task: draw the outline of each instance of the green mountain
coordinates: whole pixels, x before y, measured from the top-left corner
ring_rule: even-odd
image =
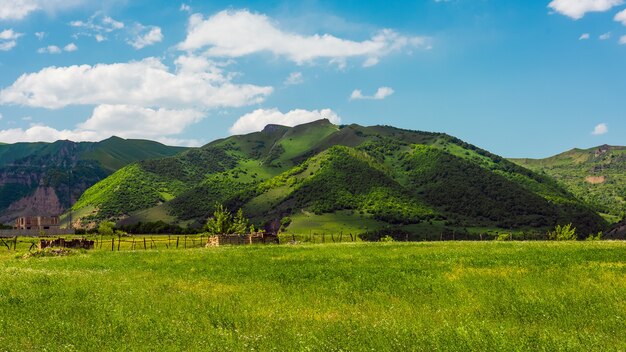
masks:
[[[588,206],[604,216],[610,222],[616,222],[622,219],[626,214],[626,154],[626,147],[619,147],[604,145],[598,147],[584,150],[580,149],[574,149],[558,155],[544,159],[512,159],[513,162],[537,172],[551,176],[580,199],[584,201]]]
[[[204,222],[219,201],[231,209],[242,208],[257,225],[275,222],[288,216],[291,220],[290,231],[328,230],[351,231],[397,226],[413,232],[456,231],[482,231],[488,229],[545,229],[560,223],[574,223],[583,234],[606,227],[605,221],[547,175],[538,174],[446,134],[404,130],[387,126],[362,127],[358,125],[336,126],[325,119],[291,128],[271,124],[260,132],[218,140],[198,149],[188,150],[172,157],[139,162],[127,166],[87,190],[74,206],[73,211],[85,226],[103,219],[114,219],[123,224],[161,220],[181,225],[198,225]]]
[[[155,142],[143,140],[125,140],[115,136],[100,142],[83,142],[59,141],[52,143],[20,143],[0,145],[0,223],[11,223],[17,216],[33,214],[60,214],[88,188],[126,165],[138,161],[171,156],[187,149],[178,147],[171,147]]]

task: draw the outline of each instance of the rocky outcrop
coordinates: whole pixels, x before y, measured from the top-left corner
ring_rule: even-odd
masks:
[[[31,195],[22,198],[12,203],[0,218],[0,222],[9,223],[14,219],[21,216],[42,215],[60,215],[64,210],[55,191],[52,187],[39,186]]]
[[[606,232],[603,236],[603,239],[626,239],[626,219],[625,219],[620,222],[612,226],[610,230]]]

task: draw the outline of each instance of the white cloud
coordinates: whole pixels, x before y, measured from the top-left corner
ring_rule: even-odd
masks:
[[[358,57],[365,58],[365,66],[371,66],[377,63],[379,59],[391,53],[412,48],[429,48],[428,39],[424,37],[410,37],[401,35],[390,29],[385,29],[380,31],[370,39],[363,41],[355,41],[339,38],[329,34],[302,35],[283,31],[267,16],[243,10],[223,11],[205,19],[199,14],[195,14],[190,17],[186,39],[178,45],[179,49],[188,51],[205,50],[206,55],[214,57],[229,57],[234,58],[262,52],[268,52],[278,56],[283,56],[298,64],[310,63],[317,59],[326,59],[331,62],[344,63],[346,59]]]
[[[17,39],[21,37],[24,34],[16,32],[12,29],[5,29],[7,30],[0,31],[0,51],[8,51],[14,48],[17,44]]]
[[[55,45],[51,45],[46,47],[39,48],[37,51],[38,53],[43,54],[47,53],[48,54],[59,54],[63,51],[68,52],[73,52],[79,49],[78,48],[74,43],[70,43],[65,46],[61,49],[60,47]]]
[[[3,118],[3,114],[1,112],[0,114],[0,120],[4,119]]]
[[[125,26],[123,22],[117,21],[112,18],[108,16],[106,16],[102,19],[102,23],[110,29],[109,31],[115,30],[117,29],[121,29]]]
[[[80,5],[86,2],[85,0],[0,0],[0,20],[19,20],[23,19],[35,11],[46,11],[51,13],[72,8]]]
[[[45,32],[35,32],[34,34],[39,40],[43,40],[45,38],[46,34]]]
[[[35,73],[23,74],[10,86],[0,91],[0,104],[17,104],[26,106],[56,109],[72,105],[83,105],[120,104],[172,108],[195,108],[204,109],[222,107],[238,107],[261,102],[274,90],[270,87],[231,83],[231,78],[222,72],[221,68],[209,61],[204,61],[205,71],[199,72],[190,70],[188,61],[193,61],[187,57],[182,57],[177,60],[178,72],[171,72],[158,58],[147,58],[143,60],[125,63],[71,66],[65,67],[47,67]]]
[[[63,50],[67,52],[73,52],[78,50],[78,48],[74,43],[70,43],[65,46],[64,46]]]
[[[183,132],[187,127],[200,121],[206,114],[192,109],[179,110],[157,109],[145,108],[127,105],[100,105],[95,108],[91,117],[86,121],[77,126],[79,131],[89,131],[104,136],[117,135],[124,138],[144,138],[148,137],[152,138],[167,135],[174,135]]]
[[[588,33],[583,33],[579,38],[579,40],[588,40],[590,38],[590,34]]]
[[[147,46],[149,46],[162,41],[163,37],[160,27],[154,26],[146,27],[141,25],[137,25],[137,33],[133,39],[127,42],[136,49],[141,49]]]
[[[605,123],[601,123],[596,126],[595,127],[593,132],[591,133],[594,135],[599,136],[597,135],[602,135],[608,133],[608,125]]]
[[[621,23],[622,25],[626,26],[626,9],[619,12],[614,16],[614,20]]]
[[[103,15],[101,12],[96,12],[85,21],[79,20],[72,21],[68,24],[80,31],[75,36],[82,36],[93,37],[99,42],[106,40],[106,35],[125,28],[125,24],[112,18],[112,17]]]
[[[362,91],[357,89],[353,91],[350,97],[350,100],[362,100],[366,99],[371,100],[381,100],[386,98],[394,93],[393,89],[389,87],[380,87],[373,96],[366,96],[362,94]]]
[[[36,1],[22,0],[0,0],[0,20],[18,20],[22,19],[32,12],[40,8]]]
[[[192,9],[191,8],[188,4],[182,3],[179,9],[179,11],[190,13],[191,13]]]
[[[340,117],[333,111],[329,109],[317,110],[310,111],[301,109],[292,110],[284,114],[275,108],[273,109],[258,109],[242,116],[236,121],[230,129],[231,134],[243,134],[262,130],[267,124],[275,124],[287,126],[293,126],[322,119],[326,119],[335,124],[339,124],[341,121]]]
[[[554,0],[549,3],[548,7],[556,12],[576,20],[580,19],[585,16],[586,13],[593,12],[604,12],[610,10],[612,7],[624,4],[624,0]]]
[[[300,84],[304,82],[303,76],[301,72],[293,72],[285,79],[284,84],[287,85],[296,85]]]
[[[60,54],[62,51],[62,49],[55,45],[51,45],[49,46],[40,48],[36,51],[41,54],[47,53],[50,54]]]
[[[170,144],[187,145],[198,145],[199,141],[179,139],[168,137],[180,133],[189,126],[201,120],[205,114],[199,111],[187,110],[152,109],[125,105],[101,105],[96,107],[88,120],[79,124],[73,129],[59,130],[51,127],[33,123],[28,129],[19,129],[0,130],[0,142],[11,143],[23,141],[34,142],[39,141],[50,142],[65,139],[76,141],[98,141],[114,135],[124,138],[147,138],[166,142]]]
[[[610,39],[610,38],[612,34],[611,32],[607,32],[602,34],[598,37],[599,39],[600,40],[606,40]]]
[[[620,37],[619,42],[620,45],[625,45],[626,43],[626,35],[624,35]]]

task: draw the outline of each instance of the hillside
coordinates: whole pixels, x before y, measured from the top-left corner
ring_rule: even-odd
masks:
[[[155,142],[143,140],[125,140],[115,136],[100,142],[81,142],[59,141],[52,143],[20,143],[0,145],[0,223],[11,223],[17,216],[33,214],[59,214],[69,207],[70,203],[75,201],[86,189],[123,167],[136,161],[167,157],[179,153],[187,148],[171,147]]]
[[[552,177],[590,207],[600,213],[611,222],[616,222],[622,219],[626,214],[626,154],[626,148],[604,145],[598,147],[584,150],[580,149],[574,149],[555,156],[543,159],[511,159],[517,164]]]
[[[103,219],[113,219],[123,224],[162,220],[183,226],[200,226],[219,201],[231,209],[243,208],[257,226],[266,225],[288,216],[292,219],[292,228],[316,230],[313,224],[330,223],[339,231],[359,231],[392,226],[415,232],[477,231],[522,229],[542,231],[559,223],[574,223],[584,235],[606,227],[604,220],[578,200],[550,177],[533,172],[481,149],[444,134],[404,130],[386,126],[363,127],[358,125],[336,126],[325,119],[291,128],[269,124],[263,131],[214,141],[201,148],[186,151],[171,157],[138,162],[125,167],[87,190],[75,204],[73,211],[82,226],[91,226]]]

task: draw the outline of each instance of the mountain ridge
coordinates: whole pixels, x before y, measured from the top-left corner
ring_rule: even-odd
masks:
[[[137,139],[123,139],[119,137],[112,137],[98,142],[75,142],[64,140],[48,143],[44,142],[4,144],[0,145],[0,222],[11,223],[17,216],[57,213],[66,209],[81,195],[84,190],[126,165],[139,160],[157,158],[173,155],[188,148],[170,147],[157,142]],[[38,201],[36,197],[30,197],[37,193],[50,195],[57,200],[54,204]]]
[[[582,231],[589,232],[605,227],[605,221],[550,177],[534,172],[487,151],[442,133],[405,130],[389,126],[334,125],[326,119],[292,127],[270,125],[258,132],[219,139],[197,149],[188,150],[175,156],[130,164],[87,190],[72,209],[82,225],[92,224],[103,219],[113,219],[125,224],[166,219],[174,224],[199,226],[212,211],[216,202],[222,203],[232,209],[242,207],[258,226],[285,217],[294,217],[296,225],[304,217],[337,216],[350,220],[359,219],[377,226],[454,226],[458,228],[490,228],[509,229],[513,227],[545,229],[563,222],[574,222]]]

